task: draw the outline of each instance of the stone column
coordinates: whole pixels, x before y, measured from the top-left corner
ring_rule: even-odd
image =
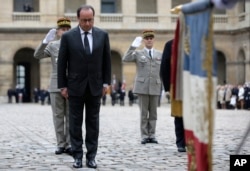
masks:
[[[63,17],[65,12],[65,4],[64,0],[57,0],[57,9],[58,13],[57,11],[58,18],[61,17]]]
[[[0,8],[1,13],[0,22],[1,24],[10,22],[11,20],[12,22],[13,5],[14,7],[13,2],[13,1],[0,0],[0,5],[1,3]]]
[[[123,23],[124,27],[123,27],[124,29],[127,28],[131,29],[135,23],[136,21],[136,3],[137,1],[135,0],[131,1],[130,0],[128,4],[128,1],[122,0],[122,12],[124,17],[123,18]]]
[[[95,25],[97,25],[97,28],[100,24],[98,23],[100,23],[100,19],[101,5],[101,1],[99,0],[86,0],[86,4],[89,5],[93,6],[93,7],[95,11]]]
[[[170,13],[171,7],[171,2],[167,3],[166,2],[165,0],[158,0],[157,3],[157,8],[159,19],[159,24],[162,25],[166,25],[166,27],[169,25],[171,25],[171,11]]]

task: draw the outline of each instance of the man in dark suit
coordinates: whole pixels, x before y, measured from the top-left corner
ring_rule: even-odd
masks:
[[[173,40],[169,40],[165,45],[163,52],[160,70],[160,76],[166,93],[170,91],[170,82],[171,64],[171,53]],[[185,140],[184,129],[183,120],[182,116],[180,116],[172,112],[171,111],[171,116],[175,117],[174,118],[175,130],[176,140],[176,144],[178,152],[186,152],[185,145]]]
[[[107,87],[111,82],[111,63],[109,37],[108,33],[94,26],[94,18],[95,12],[93,7],[88,5],[84,5],[77,9],[77,14],[79,25],[62,35],[61,44],[59,51],[58,64],[58,88],[60,88],[63,96],[69,99],[69,104],[70,128],[71,143],[73,155],[75,161],[73,165],[74,168],[81,168],[82,166],[83,151],[82,147],[83,141],[82,132],[83,112],[85,106],[85,122],[86,132],[85,145],[87,150],[86,155],[86,166],[92,168],[96,168],[97,166],[95,159],[97,153],[99,130],[99,113],[101,101],[101,97],[106,93]]]

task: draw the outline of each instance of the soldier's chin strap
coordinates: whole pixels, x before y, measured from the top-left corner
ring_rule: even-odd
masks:
[[[244,142],[245,142],[247,137],[249,136],[250,132],[250,121],[247,129],[247,130],[244,135],[241,141],[236,150],[236,154],[240,154],[239,153],[241,149],[244,144]]]

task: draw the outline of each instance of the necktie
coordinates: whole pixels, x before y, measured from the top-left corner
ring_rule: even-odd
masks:
[[[151,50],[149,50],[149,55],[152,60]]]
[[[85,36],[84,37],[84,41],[85,51],[86,55],[90,55],[91,54],[90,49],[89,42],[87,36],[88,32],[84,32]]]

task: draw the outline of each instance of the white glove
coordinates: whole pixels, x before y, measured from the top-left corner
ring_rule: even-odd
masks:
[[[56,33],[56,29],[54,28],[52,29],[50,29],[50,30],[47,34],[43,41],[43,43],[47,44],[51,41],[55,39]]]
[[[136,37],[132,43],[131,47],[132,45],[132,47],[136,47],[136,48],[140,46],[141,45],[142,37],[138,36],[140,37]]]

